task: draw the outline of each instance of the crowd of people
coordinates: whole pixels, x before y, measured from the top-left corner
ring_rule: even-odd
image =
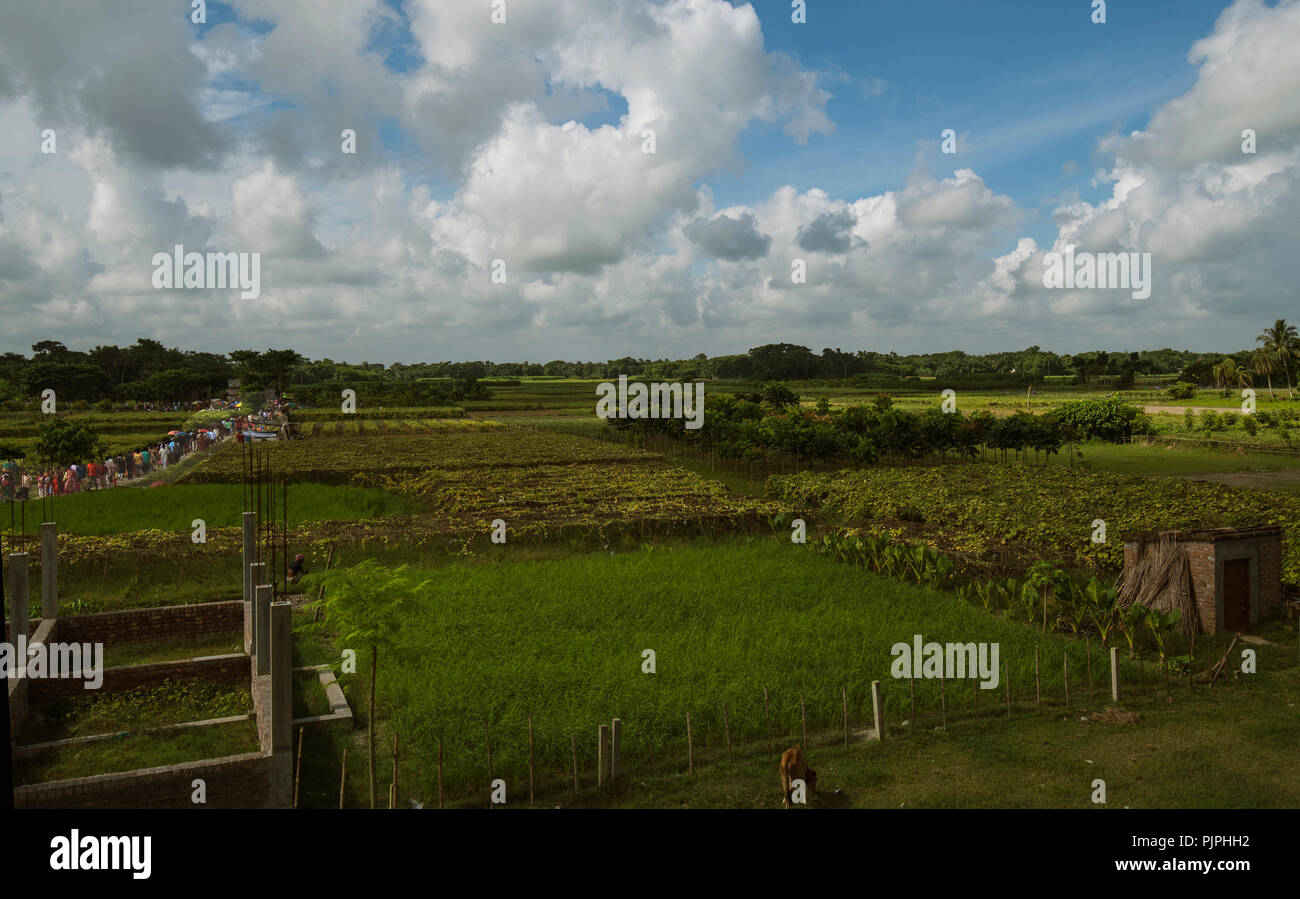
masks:
[[[100,460],[71,464],[67,466],[26,468],[11,460],[5,462],[0,470],[0,499],[7,501],[23,501],[109,488],[162,471],[194,452],[204,450],[225,438],[226,432],[222,426],[188,432],[177,432],[170,435],[168,440],[154,443],[133,452],[125,452]]]

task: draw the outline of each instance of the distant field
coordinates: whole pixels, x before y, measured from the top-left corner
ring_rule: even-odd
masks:
[[[60,533],[84,536],[100,536],[148,530],[190,532],[194,519],[203,519],[208,529],[239,526],[243,509],[243,487],[238,484],[179,484],[156,488],[116,488],[55,497],[52,502]],[[288,507],[290,528],[314,521],[381,517],[414,511],[418,506],[408,498],[376,489],[316,484],[303,484],[290,487]],[[38,503],[32,503],[26,518],[26,533],[39,533]],[[7,530],[9,514],[5,509],[4,523]]]

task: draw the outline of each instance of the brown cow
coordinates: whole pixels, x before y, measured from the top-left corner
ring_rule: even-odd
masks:
[[[816,792],[817,776],[815,770],[808,766],[800,745],[796,745],[783,753],[780,764],[780,771],[781,783],[784,796],[784,808],[790,808],[793,789],[792,784],[794,780],[800,779],[804,781],[808,791]]]

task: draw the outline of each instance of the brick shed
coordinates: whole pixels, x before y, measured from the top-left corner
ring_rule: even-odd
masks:
[[[1172,539],[1185,553],[1189,563],[1192,597],[1198,612],[1202,633],[1245,632],[1255,629],[1260,621],[1279,614],[1282,601],[1281,574],[1281,528],[1274,526],[1223,528],[1152,532],[1125,537],[1124,566],[1126,575],[1164,539]]]

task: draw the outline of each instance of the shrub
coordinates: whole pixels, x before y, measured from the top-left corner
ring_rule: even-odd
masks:
[[[1179,381],[1169,387],[1166,392],[1167,396],[1174,399],[1190,399],[1194,397],[1196,393],[1196,386],[1191,383],[1183,381]]]
[[[1230,411],[1225,411],[1222,415],[1222,424],[1224,428],[1229,430],[1235,427],[1239,416],[1238,413]]]
[[[1219,431],[1222,426],[1218,413],[1212,410],[1203,410],[1200,416],[1202,423],[1203,429],[1207,431]]]
[[[1193,409],[1187,408],[1184,413],[1185,428],[1190,431],[1195,429],[1195,413]]]
[[[1096,439],[1118,442],[1135,433],[1148,433],[1151,427],[1150,418],[1138,409],[1112,397],[1095,400],[1083,400],[1064,403],[1055,410],[1054,415],[1063,427],[1082,439]]]
[[[1258,428],[1254,415],[1242,415],[1242,428],[1251,436],[1255,436],[1257,432]]]

